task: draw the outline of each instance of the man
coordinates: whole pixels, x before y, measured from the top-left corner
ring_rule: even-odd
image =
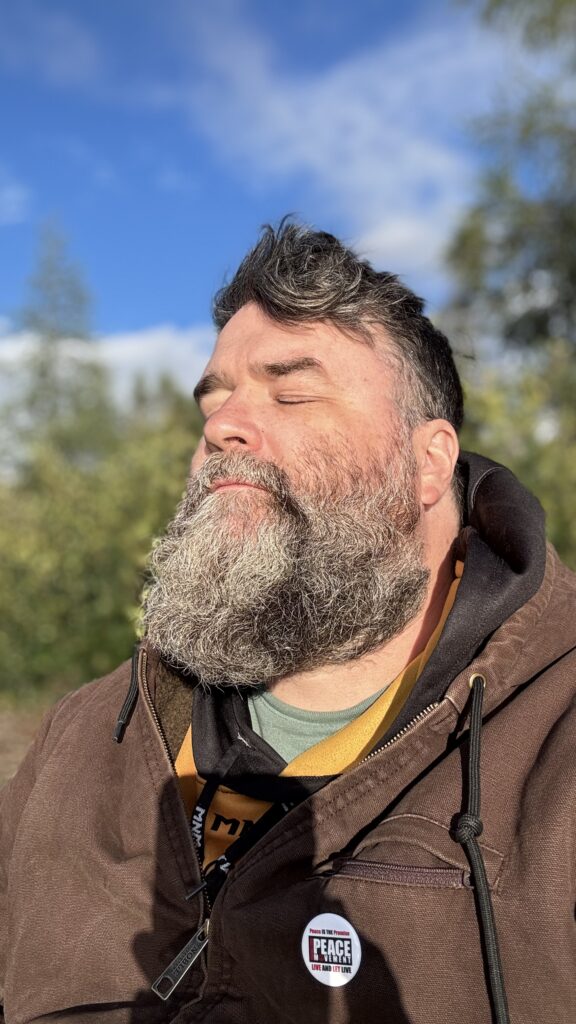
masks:
[[[423,315],[421,302],[391,274],[377,273],[331,236],[286,223],[265,233],[214,303],[219,338],[195,393],[205,421],[185,497],[152,558],[152,580],[143,605],[146,634],[129,665],[67,697],[48,715],[27,759],[4,793],[2,855],[5,893],[4,1010],[7,1024],[42,1021],[244,1024],[346,1024],[462,1024],[576,1020],[574,897],[574,803],[575,579],[546,545],[541,507],[506,469],[478,456],[457,456],[463,396],[448,342]]]

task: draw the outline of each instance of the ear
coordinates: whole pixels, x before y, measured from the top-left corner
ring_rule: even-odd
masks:
[[[449,491],[459,450],[458,438],[452,425],[447,420],[437,419],[420,424],[414,431],[414,449],[420,472],[420,495],[422,504],[426,507],[434,506]]]

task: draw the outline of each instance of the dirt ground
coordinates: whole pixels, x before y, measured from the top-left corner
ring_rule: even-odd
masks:
[[[0,785],[2,785],[13,775],[24,756],[32,740],[40,722],[44,709],[19,709],[10,707],[0,706]]]

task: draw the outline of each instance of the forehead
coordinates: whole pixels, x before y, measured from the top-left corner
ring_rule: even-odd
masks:
[[[270,362],[309,357],[320,364],[328,378],[336,380],[341,375],[357,378],[370,374],[377,374],[390,380],[391,368],[386,356],[386,341],[372,345],[362,338],[354,336],[325,321],[288,325],[271,320],[255,303],[247,303],[231,318],[219,334],[212,354],[205,372],[226,372],[233,373],[252,368],[257,369]]]

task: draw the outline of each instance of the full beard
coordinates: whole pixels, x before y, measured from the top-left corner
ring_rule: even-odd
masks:
[[[350,661],[378,648],[400,633],[420,610],[429,580],[419,533],[420,511],[415,488],[415,465],[407,445],[384,463],[375,458],[361,474],[350,452],[344,460],[341,451],[320,451],[301,460],[297,493],[284,472],[275,465],[238,452],[210,455],[190,484],[165,537],[155,546],[151,558],[152,581],[144,598],[143,619],[148,638],[166,660],[207,685],[264,685],[293,673]],[[211,493],[212,482],[225,478],[242,480],[263,488],[225,488]]]

